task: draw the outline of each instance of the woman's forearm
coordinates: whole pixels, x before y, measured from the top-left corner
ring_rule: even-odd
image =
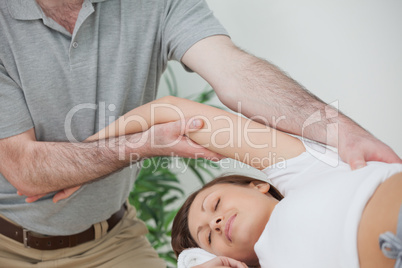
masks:
[[[299,140],[284,133],[238,115],[213,107],[195,102],[185,99],[169,96],[151,102],[134,109],[124,115],[107,127],[87,140],[102,139],[117,136],[131,134],[147,130],[154,125],[180,120],[195,118],[201,118],[204,122],[204,127],[199,131],[188,134],[189,138],[197,143],[211,150],[220,154],[246,163],[256,168],[261,169],[276,162],[291,158],[299,154],[305,149]]]

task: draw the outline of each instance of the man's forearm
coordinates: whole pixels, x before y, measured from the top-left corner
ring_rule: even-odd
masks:
[[[141,137],[142,133],[138,133],[130,136],[125,136],[86,143],[48,142],[33,142],[29,149],[25,150],[24,156],[18,163],[20,167],[18,174],[11,174],[14,185],[22,194],[31,196],[46,193],[84,184],[109,174],[129,165],[130,163],[130,154],[135,151],[140,156],[144,148],[138,143],[130,142]],[[14,171],[19,169],[12,168]]]
[[[216,36],[202,40],[189,49],[183,57],[182,62],[206,79],[215,90],[218,96],[223,103],[233,110],[239,112],[252,119],[283,131],[304,136],[311,139],[336,146],[338,141],[338,125],[343,127],[341,132],[346,132],[350,129],[364,133],[365,131],[351,120],[326,104],[308,91],[278,68],[265,60],[260,59],[241,50],[234,45],[229,38],[222,36]],[[332,130],[327,132],[328,127]]]
[[[237,72],[234,76],[236,80],[232,82],[233,88],[233,94],[222,94],[220,98],[230,108],[243,114],[255,120],[269,125],[286,132],[296,134],[301,136],[337,147],[339,131],[338,126],[346,126],[357,131],[365,132],[362,128],[335,108],[323,102],[304,88],[298,83],[275,66],[266,61],[245,53],[239,56],[239,62]]]

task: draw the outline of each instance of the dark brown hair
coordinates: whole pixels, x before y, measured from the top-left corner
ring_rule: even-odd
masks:
[[[183,205],[178,212],[173,222],[172,231],[172,239],[171,244],[174,251],[177,257],[184,249],[195,247],[199,247],[191,235],[189,230],[188,223],[188,216],[190,207],[196,197],[200,192],[217,184],[231,184],[243,186],[247,186],[252,182],[257,185],[263,183],[267,182],[250,177],[239,175],[227,175],[215,179],[206,184],[200,189],[190,195],[186,200]],[[283,199],[283,196],[275,187],[271,186],[268,193],[278,200]]]

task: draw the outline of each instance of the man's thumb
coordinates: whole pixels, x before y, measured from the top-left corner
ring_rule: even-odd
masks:
[[[356,170],[364,167],[367,165],[365,160],[361,158],[357,158],[359,159],[353,159],[350,161],[349,162],[350,165],[352,170]]]
[[[204,124],[204,121],[202,119],[198,119],[194,118],[196,119],[191,119],[193,120],[189,122],[189,130],[198,130],[202,128]]]

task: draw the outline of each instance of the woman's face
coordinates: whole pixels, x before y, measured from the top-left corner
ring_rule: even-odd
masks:
[[[242,186],[230,184],[217,184],[200,192],[196,197],[190,208],[188,218],[189,229],[192,236],[201,248],[219,256],[227,256],[246,263],[250,265],[258,264],[258,260],[254,251],[254,246],[264,229],[274,208],[278,201],[269,194],[267,194],[270,184],[263,184],[255,185],[251,183],[247,186]]]

